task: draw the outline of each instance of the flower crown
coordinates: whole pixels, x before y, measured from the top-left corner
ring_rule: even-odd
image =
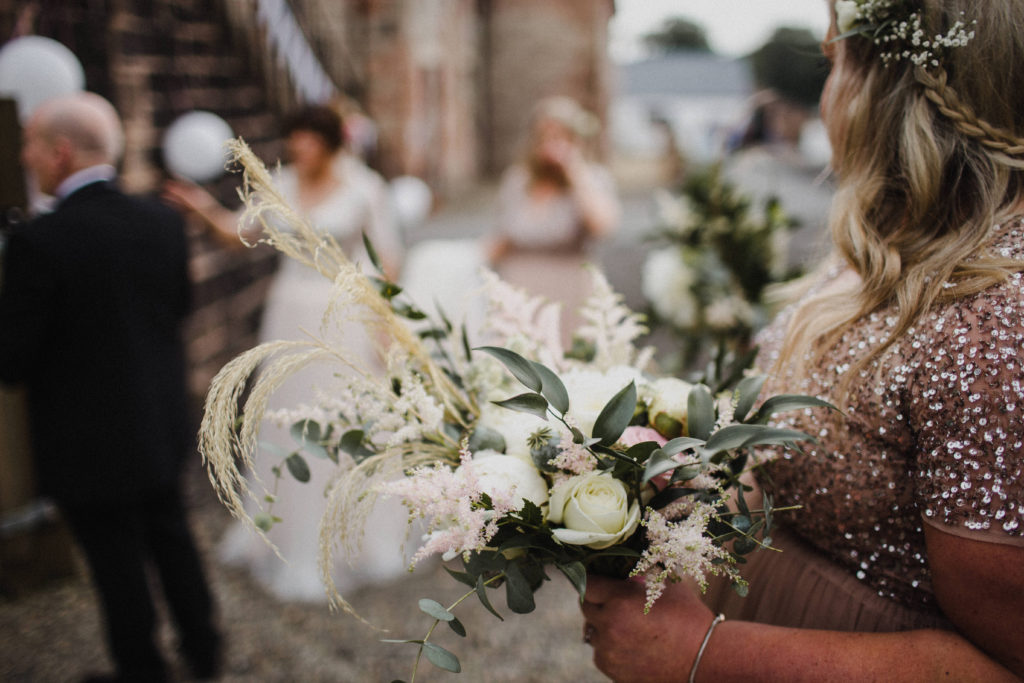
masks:
[[[835,7],[839,34],[835,41],[858,35],[865,36],[883,50],[880,54],[883,64],[907,60],[917,66],[927,68],[941,66],[940,59],[946,49],[965,46],[975,35],[976,20],[968,24],[958,19],[945,34],[927,35],[922,25],[922,12],[918,10],[911,11],[907,0],[836,0]]]

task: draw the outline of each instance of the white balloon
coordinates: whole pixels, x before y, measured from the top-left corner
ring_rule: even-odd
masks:
[[[20,37],[10,41],[0,48],[0,95],[16,99],[20,120],[25,121],[38,106],[47,100],[81,91],[85,85],[84,71],[79,61],[67,47],[55,40],[35,35]]]
[[[164,162],[168,170],[173,174],[184,177],[198,183],[208,182],[223,173],[227,158],[224,143],[234,136],[231,126],[217,115],[206,111],[193,111],[182,115],[173,121],[164,134],[162,144]]]

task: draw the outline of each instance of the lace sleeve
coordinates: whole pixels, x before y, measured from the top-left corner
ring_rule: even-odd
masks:
[[[1007,282],[930,316],[917,332],[913,347],[928,350],[911,385],[911,425],[918,437],[916,498],[926,520],[962,532],[987,532],[1012,536],[1012,542],[1024,541],[1024,367],[1020,353],[1024,347],[1024,282],[1018,273]]]

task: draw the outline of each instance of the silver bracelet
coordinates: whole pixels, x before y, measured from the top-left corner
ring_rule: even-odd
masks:
[[[692,666],[688,680],[689,683],[695,683],[695,679],[698,667],[709,641],[713,631],[717,625],[725,620],[725,614],[719,613],[711,623],[699,649],[695,660]]]

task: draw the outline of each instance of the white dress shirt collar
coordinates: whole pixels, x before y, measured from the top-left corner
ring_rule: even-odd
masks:
[[[113,180],[116,176],[116,170],[112,165],[103,164],[88,167],[80,170],[69,176],[60,183],[55,192],[55,196],[59,202],[86,185]]]

